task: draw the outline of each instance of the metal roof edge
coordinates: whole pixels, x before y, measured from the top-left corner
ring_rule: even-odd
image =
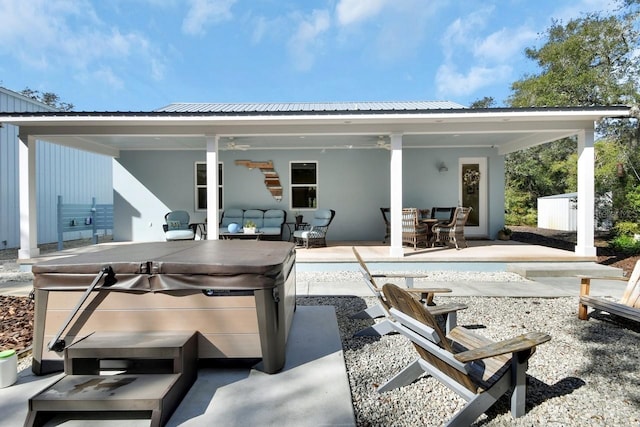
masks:
[[[60,111],[56,110],[36,112],[10,112],[0,113],[0,116],[13,118],[20,117],[116,117],[189,117],[243,116],[247,117],[256,116],[287,116],[360,115],[407,115],[411,114],[432,115],[481,115],[499,113],[527,114],[534,113],[564,112],[571,113],[618,113],[622,116],[629,116],[632,107],[626,106],[590,106],[586,107],[535,107],[513,108],[492,108],[472,109],[468,108],[452,109],[427,109],[405,110],[351,110],[341,111],[337,110],[301,111],[258,111],[236,112],[222,111],[210,112],[186,112],[164,111]]]

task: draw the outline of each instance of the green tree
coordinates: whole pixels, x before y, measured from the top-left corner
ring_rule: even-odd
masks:
[[[525,55],[540,66],[540,74],[527,76],[512,84],[512,94],[506,103],[512,107],[637,105],[639,100],[638,85],[640,70],[637,53],[639,47],[638,16],[635,7],[640,1],[627,0],[619,15],[605,16],[590,14],[563,24],[555,21],[545,33],[546,41],[542,47],[526,49]],[[576,140],[564,139],[508,155],[506,159],[507,221],[512,224],[519,218],[531,218],[537,197],[559,193],[575,191],[577,186]],[[638,185],[638,180],[617,177],[617,163],[636,165],[640,159],[637,154],[638,129],[637,120],[608,120],[598,124],[596,131],[607,141],[617,143],[612,147],[596,144],[596,193],[601,194],[614,191],[614,207],[618,218],[633,216],[638,219],[640,204],[634,205],[634,199],[625,195]],[[522,212],[530,213],[523,217]]]
[[[473,102],[470,106],[470,108],[477,109],[485,108],[489,108],[495,106],[496,103],[494,98],[492,97],[486,96]]]
[[[73,104],[61,101],[60,97],[56,94],[51,92],[41,92],[37,90],[29,89],[31,88],[27,87],[20,93],[25,96],[43,103],[50,106],[58,109],[62,111],[69,111],[73,110],[74,106]]]

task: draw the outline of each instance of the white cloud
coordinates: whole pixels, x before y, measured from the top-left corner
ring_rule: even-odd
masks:
[[[206,33],[206,28],[208,25],[229,20],[233,17],[230,9],[237,0],[189,0],[190,7],[183,21],[182,28],[183,32],[190,35],[202,35]]]
[[[537,33],[525,25],[515,28],[509,28],[505,27],[487,34],[485,32],[489,25],[489,21],[497,10],[493,7],[486,7],[454,20],[447,28],[441,39],[444,60],[442,65],[438,68],[436,75],[436,85],[439,96],[460,96],[469,95],[486,87],[495,84],[505,83],[511,79],[513,59],[520,55],[524,48],[536,39]]]
[[[325,10],[314,10],[311,15],[300,18],[297,28],[295,32],[289,41],[289,51],[293,57],[296,68],[302,70],[307,70],[311,68],[320,49],[323,43],[322,35],[331,27],[331,21],[329,12]]]
[[[360,0],[340,0],[336,8],[336,13],[338,24],[345,26],[360,22],[374,16],[378,15],[385,5],[392,2],[388,0],[368,0],[364,1]]]
[[[123,88],[124,80],[116,74],[117,64],[129,62],[141,63],[137,68],[142,69],[146,64],[151,75],[157,78],[164,60],[159,50],[142,34],[132,31],[124,31],[115,26],[110,26],[101,20],[90,1],[80,0],[32,0],[28,1],[0,0],[0,41],[0,55],[13,59],[27,67],[43,70],[68,70],[69,74],[83,80],[91,76],[100,76],[100,83],[110,84],[115,89]],[[104,63],[110,63],[109,68],[105,67]]]
[[[452,64],[443,64],[438,69],[436,76],[436,81],[437,93],[439,97],[446,96],[461,96],[470,94],[484,87],[501,81],[507,78],[511,72],[511,67],[504,64],[493,67],[475,66],[471,67],[466,74],[460,73]]]
[[[98,70],[93,73],[93,80],[102,81],[107,82],[108,86],[117,89],[123,89],[125,85],[123,80],[109,67],[105,67]]]
[[[518,55],[522,52],[524,47],[531,44],[537,37],[537,33],[526,27],[522,27],[514,29],[504,28],[491,34],[483,39],[475,40],[473,55],[483,60],[504,62],[510,60],[513,56]]]
[[[465,16],[454,20],[446,29],[441,39],[444,53],[447,58],[451,57],[462,49],[467,51],[470,46],[476,44],[477,34],[487,25],[487,21],[495,7],[487,7],[476,11]]]
[[[433,19],[438,10],[446,6],[446,2],[426,2],[422,0],[340,0],[336,6],[334,19],[340,32],[337,37],[342,48],[362,52],[362,54],[389,62],[413,56],[419,53],[429,29],[433,24]]]

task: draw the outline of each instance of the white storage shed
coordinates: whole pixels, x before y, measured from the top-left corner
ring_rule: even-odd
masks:
[[[537,221],[537,227],[542,228],[566,231],[577,231],[577,193],[566,193],[556,195],[541,197],[537,199],[538,216]]]

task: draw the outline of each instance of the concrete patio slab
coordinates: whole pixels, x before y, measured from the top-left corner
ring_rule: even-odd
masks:
[[[298,306],[287,345],[286,364],[281,372],[271,375],[250,368],[203,368],[198,371],[198,378],[168,422],[166,426],[241,425],[315,426],[325,425],[340,426],[355,426],[355,420],[350,391],[335,312],[332,307]],[[28,399],[58,379],[60,374],[38,377],[28,372],[22,371],[15,385],[0,390],[0,426],[12,427],[23,424],[27,414]],[[149,419],[128,419],[106,418],[99,413],[97,417],[85,416],[78,418],[61,415],[48,422],[46,426],[72,426],[89,425],[128,427],[149,426]]]

